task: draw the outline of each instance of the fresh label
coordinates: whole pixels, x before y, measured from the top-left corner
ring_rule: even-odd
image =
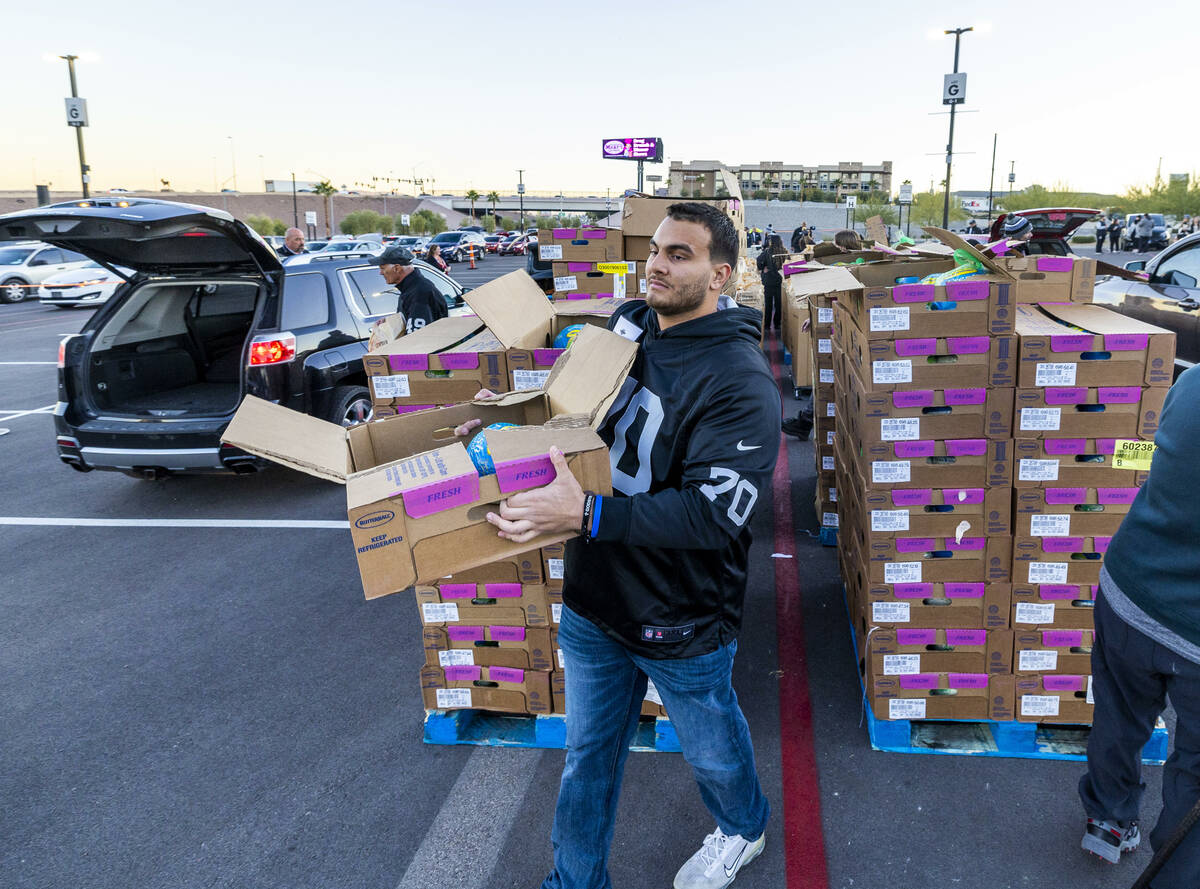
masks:
[[[562,260],[563,256],[563,250],[562,245],[539,245],[539,255],[542,260]]]
[[[818,338],[818,354],[831,354],[832,350],[832,344],[831,339],[823,338]]]
[[[1021,408],[1020,431],[1056,431],[1060,429],[1061,419],[1061,408]]]
[[[922,562],[886,562],[884,566],[884,582],[889,584],[900,583],[922,583]]]
[[[1029,562],[1028,582],[1032,584],[1063,584],[1067,583],[1069,565],[1065,562]]]
[[[436,693],[436,703],[437,709],[472,708],[471,688],[437,688]]]
[[[920,439],[920,418],[881,418],[881,441],[911,441]]]
[[[1033,603],[1023,602],[1017,604],[1015,610],[1015,623],[1034,625],[1043,625],[1052,624],[1054,620],[1055,607],[1053,603]]]
[[[1149,471],[1156,448],[1154,442],[1135,440],[1116,440],[1113,461],[1113,467],[1119,469]]]
[[[556,580],[564,579],[564,559],[546,559],[549,579]]]
[[[876,532],[884,532],[905,531],[909,530],[909,522],[910,518],[908,510],[871,510],[871,531]]]
[[[835,471],[835,458],[832,456],[822,456],[822,471]]]
[[[874,383],[886,384],[897,383],[912,383],[912,360],[883,361],[872,361],[872,379]]]
[[[1069,536],[1071,515],[1067,514],[1036,514],[1031,516],[1031,535],[1039,537],[1064,537]]]
[[[869,312],[869,328],[871,332],[886,331],[906,331],[910,329],[910,307],[896,307],[894,308],[871,308]]]
[[[1018,478],[1022,481],[1057,481],[1059,476],[1059,464],[1057,460],[1034,459],[1023,459],[1019,460]]]
[[[649,701],[655,705],[662,706],[662,699],[652,681],[648,680],[647,683],[647,688],[644,699]]]
[[[513,370],[513,377],[514,387],[516,390],[529,389],[542,389],[550,373],[550,370]]]
[[[473,651],[467,650],[452,649],[438,652],[439,661],[439,665],[443,667],[465,665],[474,665],[474,660]]]
[[[561,619],[562,603],[551,603],[552,621],[555,625],[561,623]]]
[[[823,384],[831,384],[835,382],[834,371],[828,368],[819,368],[819,382]]]
[[[926,700],[922,698],[891,698],[888,702],[888,719],[898,720],[921,719],[925,718],[926,712]]]
[[[1052,671],[1057,669],[1058,652],[1053,650],[1020,650],[1018,657],[1018,671],[1023,672],[1033,672]]]
[[[1041,387],[1075,386],[1077,365],[1073,363],[1037,363],[1035,385]]]
[[[456,603],[422,603],[423,620],[427,623],[448,622],[457,622],[459,618],[458,607]]]
[[[872,602],[872,622],[879,623],[897,623],[910,621],[910,602]]]
[[[833,322],[834,313],[832,308],[818,308],[817,311],[818,324],[832,324]]]
[[[1055,696],[1033,695],[1021,695],[1021,716],[1059,716],[1059,698]]]
[[[871,465],[872,471],[872,482],[885,484],[890,483],[906,483],[911,481],[911,461],[904,460],[900,461],[873,461]]]
[[[883,675],[912,675],[920,672],[920,654],[901,654],[899,655],[884,655],[883,660],[884,664]]]
[[[577,289],[577,277],[574,275],[569,275],[565,276],[554,276],[554,287],[555,291],[568,291]]]
[[[376,376],[372,378],[375,397],[380,399],[389,398],[410,397],[409,375],[405,374],[398,375]]]

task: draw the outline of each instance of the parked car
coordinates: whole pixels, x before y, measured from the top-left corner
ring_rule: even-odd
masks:
[[[379,254],[384,248],[380,241],[364,240],[356,241],[331,241],[322,248],[320,252],[328,254],[332,253],[345,254],[349,253],[366,254]]]
[[[542,260],[537,249],[537,239],[532,239],[526,250],[526,271],[548,296],[553,296],[554,288],[552,261]]]
[[[1002,239],[1004,221],[1014,215],[1028,218],[1033,226],[1033,234],[1028,251],[1031,255],[1067,255],[1074,252],[1069,245],[1069,236],[1083,224],[1099,215],[1101,210],[1082,208],[1039,208],[1000,214],[993,223],[989,235],[990,243]]]
[[[373,322],[397,309],[399,295],[383,281],[378,268],[359,257],[304,253],[284,269],[277,254],[245,224],[216,209],[145,198],[122,202],[104,198],[45,206],[0,216],[0,240],[26,240],[39,231],[55,249],[76,251],[96,261],[131,269],[130,279],[85,322],[80,332],[60,341],[58,365],[58,409],[54,418],[59,458],[79,471],[113,470],[144,478],[160,478],[173,472],[255,471],[259,460],[221,443],[219,438],[245,395],[249,394],[346,425],[371,418],[371,402],[361,361]],[[425,265],[422,269],[451,305],[461,302],[462,287]]]
[[[486,229],[481,225],[467,225],[465,226],[460,226],[458,230],[461,231],[469,231],[481,234],[486,233]]]
[[[52,276],[43,281],[38,291],[40,303],[61,308],[98,306],[108,300],[119,286],[133,274],[132,270],[116,267],[112,270],[107,269],[97,262],[90,261],[79,268]]]
[[[38,241],[0,246],[0,303],[17,303],[36,297],[39,286],[48,278],[66,272],[81,268],[90,261],[87,256]]]
[[[484,237],[486,253],[498,253],[500,243],[504,240],[503,236],[493,234]]]
[[[308,252],[319,252],[330,242],[326,240],[314,240],[312,241],[306,241],[305,247]]]
[[[441,255],[447,262],[458,262],[468,260],[470,252],[470,247],[474,247],[474,257],[476,261],[482,260],[486,252],[486,245],[482,235],[477,232],[469,231],[447,231],[435,235],[428,244],[436,244],[440,247]]]
[[[1163,214],[1159,213],[1150,213],[1153,225],[1149,249],[1154,250],[1163,250],[1168,244],[1167,226]],[[1121,231],[1119,244],[1122,251],[1133,250],[1135,245],[1136,227],[1133,219],[1144,214],[1131,213],[1126,215],[1125,224]]]
[[[499,252],[502,255],[525,255],[531,238],[529,235],[516,235],[511,237],[502,243]],[[536,238],[533,238],[533,242],[536,243]]]
[[[1183,238],[1149,260],[1139,260],[1126,263],[1124,269],[1129,273],[1145,273],[1145,279],[1113,274],[1097,278],[1093,301],[1133,318],[1175,331],[1176,335],[1175,376],[1200,361],[1200,232]]]

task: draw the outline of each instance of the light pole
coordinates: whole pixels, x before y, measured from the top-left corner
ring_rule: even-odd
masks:
[[[988,210],[988,216],[987,221],[990,230],[991,221],[993,210],[994,172],[995,168],[996,150],[998,134],[994,133],[992,162],[989,183]]]
[[[231,159],[232,177],[231,175],[233,189],[236,193],[238,189],[237,185],[236,164],[236,158],[234,140],[233,136],[227,136],[230,145]]]
[[[264,155],[259,153],[258,158],[260,162],[260,181],[263,183],[264,192],[266,188],[265,171]]]
[[[298,215],[298,204],[296,187],[296,180],[294,170],[291,174],[292,188],[293,205],[294,227],[299,228]]]
[[[525,190],[523,182],[523,169],[517,169],[519,178],[518,191],[520,211],[520,225],[521,233],[524,234],[525,228],[524,207],[523,203]]]
[[[950,104],[950,113],[949,134],[947,148],[944,205],[942,227],[948,229],[949,221],[950,189],[951,185],[951,173],[956,102]],[[953,34],[955,38],[955,47],[953,73],[958,74],[960,41],[963,33],[972,31],[973,27],[944,30],[945,35]]]
[[[81,176],[82,197],[87,200],[90,196],[90,168],[86,161],[82,130],[86,122],[86,112],[84,112],[84,119],[80,121],[69,120],[69,124],[75,128]],[[68,65],[72,100],[79,101],[75,68],[75,62],[80,56],[69,54],[58,57],[67,61]]]

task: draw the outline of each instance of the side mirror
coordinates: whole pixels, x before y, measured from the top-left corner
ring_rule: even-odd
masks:
[[[464,293],[472,291],[475,288],[472,286],[463,286],[460,293]]]
[[[41,258],[35,258],[29,262],[29,267],[36,267],[48,265],[48,261]]]
[[[1145,271],[1146,260],[1137,260],[1135,261],[1131,261],[1124,264],[1124,268],[1129,271]]]

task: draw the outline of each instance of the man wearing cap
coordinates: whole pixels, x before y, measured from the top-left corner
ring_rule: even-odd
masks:
[[[1022,255],[1027,255],[1030,241],[1033,235],[1033,226],[1031,221],[1025,217],[1012,214],[1005,221],[1003,227],[1003,234],[1007,241],[1007,247],[1009,251]]]
[[[371,260],[372,264],[378,265],[382,276],[387,283],[397,289],[400,295],[398,309],[405,316],[407,333],[411,333],[438,319],[447,317],[448,311],[444,297],[413,263],[414,256],[405,246],[391,245]]]
[[[305,246],[305,240],[303,232],[299,228],[291,227],[286,230],[284,237],[284,243],[277,251],[280,258],[285,259],[292,256],[309,253]]]

